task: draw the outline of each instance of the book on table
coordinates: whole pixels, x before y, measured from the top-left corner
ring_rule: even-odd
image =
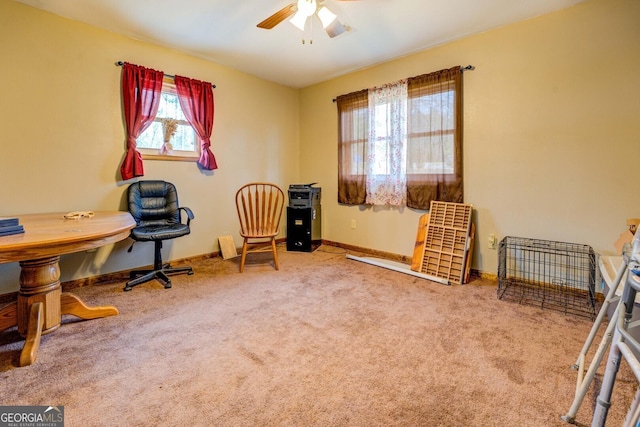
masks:
[[[8,226],[15,226],[19,225],[19,219],[16,217],[0,217],[0,228]]]
[[[24,229],[22,225],[19,224],[18,218],[0,218],[0,237],[4,236],[17,234],[24,233]]]

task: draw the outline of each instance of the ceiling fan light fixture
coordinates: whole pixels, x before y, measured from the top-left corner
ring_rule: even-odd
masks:
[[[342,34],[349,30],[348,29],[348,28],[343,25],[338,19],[334,19],[325,29],[326,33],[330,36],[329,37],[333,38]]]
[[[316,12],[317,6],[316,0],[297,0],[297,6],[298,12],[296,13],[303,13],[306,17],[310,17],[312,15]]]
[[[304,31],[305,25],[308,18],[309,17],[300,11],[299,11],[288,21],[297,28],[302,31]]]
[[[323,28],[326,29],[335,19],[336,21],[337,16],[329,10],[326,6],[322,6],[318,11],[317,14],[322,23]]]

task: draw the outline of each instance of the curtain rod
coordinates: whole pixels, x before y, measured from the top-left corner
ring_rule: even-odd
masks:
[[[471,65],[468,65],[464,67],[460,67],[461,72],[468,71],[470,71],[475,70],[475,66]],[[335,98],[331,101],[335,103],[338,100]]]
[[[124,64],[124,62],[122,61],[118,61],[114,64],[117,66],[123,66]],[[167,74],[165,72],[164,76],[174,79],[175,79],[175,75]],[[211,84],[212,86],[212,88],[216,88],[216,86],[215,84]]]

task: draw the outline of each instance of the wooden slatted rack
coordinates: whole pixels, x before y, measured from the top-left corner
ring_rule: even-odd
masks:
[[[411,269],[436,277],[445,279],[450,282],[460,284],[464,283],[468,278],[468,266],[467,257],[469,253],[472,230],[471,218],[473,207],[469,204],[431,201],[430,212],[423,244],[419,231]]]

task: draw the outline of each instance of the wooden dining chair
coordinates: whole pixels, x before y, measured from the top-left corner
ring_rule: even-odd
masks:
[[[243,238],[243,243],[240,267],[240,272],[244,271],[245,260],[248,253],[272,251],[275,269],[279,269],[276,243],[275,239],[279,232],[279,226],[284,206],[284,192],[275,184],[263,182],[253,182],[243,186],[236,192],[236,204],[238,216],[240,223],[240,233]],[[264,243],[270,243],[266,247]]]

